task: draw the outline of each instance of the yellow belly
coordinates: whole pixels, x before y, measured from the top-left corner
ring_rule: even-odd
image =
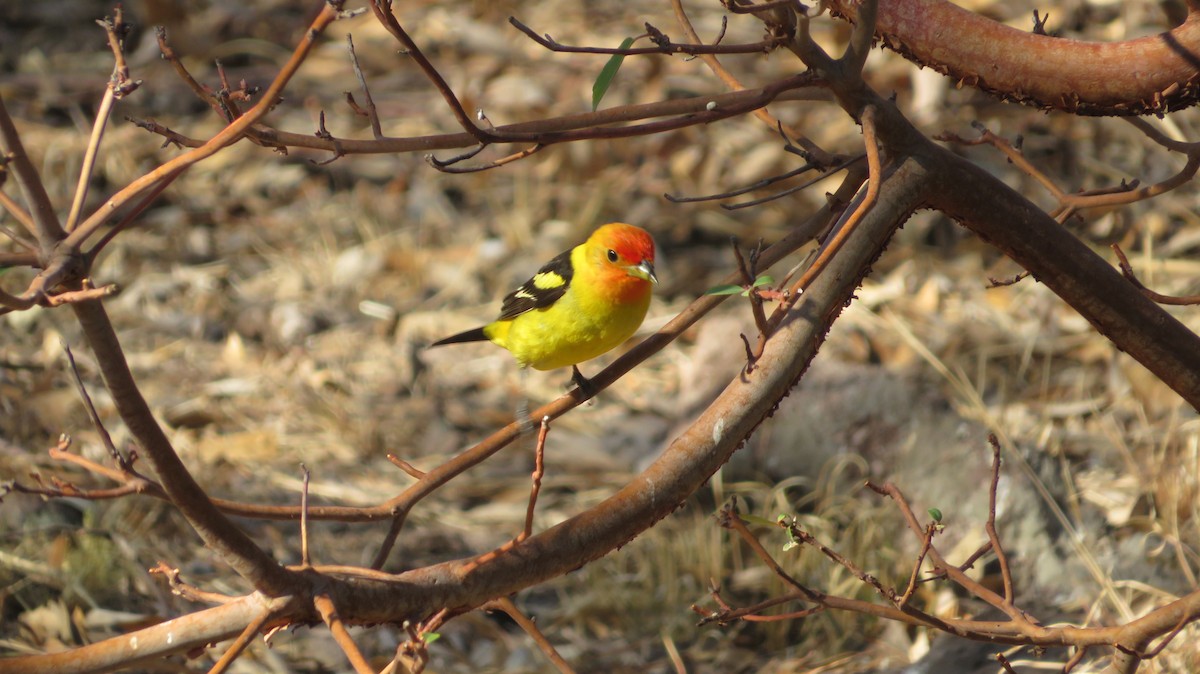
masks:
[[[549,307],[524,313],[511,320],[494,322],[483,330],[490,340],[511,352],[520,364],[540,370],[548,370],[576,364],[596,357],[618,346],[634,334],[644,319],[650,302],[650,293],[646,291],[644,299],[613,307],[582,307],[568,295]]]

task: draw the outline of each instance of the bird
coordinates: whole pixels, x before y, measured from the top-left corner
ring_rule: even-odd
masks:
[[[655,248],[652,236],[646,230],[630,224],[617,222],[600,226],[582,243],[556,256],[540,268],[534,275],[504,298],[499,317],[491,323],[432,342],[431,347],[468,342],[489,341],[509,351],[522,368],[548,370],[572,366],[572,379],[584,392],[590,389],[590,383],[580,372],[577,365],[609,351],[632,336],[644,320],[650,303],[653,285],[659,283],[654,270]]]

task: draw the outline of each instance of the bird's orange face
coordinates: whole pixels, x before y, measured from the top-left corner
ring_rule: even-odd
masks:
[[[623,223],[614,223],[598,228],[589,239],[594,245],[595,253],[601,274],[619,299],[625,300],[648,293],[651,285],[657,283],[654,269],[655,249],[652,237],[643,229]]]

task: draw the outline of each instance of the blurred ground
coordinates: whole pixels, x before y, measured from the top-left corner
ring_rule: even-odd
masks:
[[[507,353],[482,345],[423,351],[429,341],[490,318],[508,289],[602,222],[625,219],[651,229],[661,245],[660,289],[643,332],[651,332],[734,267],[727,239],[775,241],[821,202],[832,181],[761,207],[727,212],[711,202],[672,205],[661,196],[714,194],[796,167],[774,131],[749,118],[656,137],[556,147],[504,169],[457,177],[436,172],[418,155],[339,158],[294,152],[285,157],[243,142],[191,171],[105,252],[96,279],[125,289],[108,304],[142,389],[189,466],[213,495],[270,503],[297,503],[301,461],[312,470],[314,501],[366,505],[389,499],[409,481],[383,457],[390,451],[424,469],[435,465],[512,418],[521,386],[536,405],[562,392],[566,373],[534,373],[522,384]],[[1195,586],[1200,421],[1186,405],[1035,282],[987,290],[988,277],[1010,277],[1020,270],[939,216],[926,214],[907,224],[838,324],[803,384],[706,491],[655,529],[602,561],[516,597],[571,663],[588,672],[669,672],[676,648],[690,672],[876,671],[904,666],[931,649],[929,636],[853,616],[822,614],[803,622],[698,628],[689,604],[707,604],[711,578],[731,601],[749,604],[782,591],[782,585],[716,526],[710,513],[736,493],[761,517],[797,512],[814,533],[881,578],[904,584],[915,551],[895,511],[860,487],[865,478],[896,481],[918,506],[946,512],[945,549],[965,554],[979,545],[986,505],[988,427],[1014,442],[1002,485],[1002,533],[1018,561],[1021,594],[1043,618],[1106,623],[1130,619]],[[5,653],[96,640],[142,621],[188,609],[144,570],[163,559],[205,590],[244,591],[167,506],[148,499],[45,502],[9,494],[0,508],[0,589]],[[611,46],[649,22],[677,37],[669,3],[428,2],[399,14],[466,104],[499,124],[586,110],[602,57],[547,54],[504,22],[509,14],[565,43]],[[695,416],[741,365],[740,331],[750,331],[748,307],[731,301],[687,335],[553,427],[536,526],[550,526],[611,494]],[[197,77],[215,87],[214,58],[237,80],[265,86],[310,13],[288,2],[146,2],[127,7],[137,24],[132,70],[146,84],[117,108],[92,182],[91,203],[177,153],[121,117],[153,118],[193,138],[211,137],[220,124],[160,60],[144,27],[161,22]],[[67,205],[111,59],[93,21],[109,10],[102,2],[7,4],[0,12],[0,90],[57,203]],[[925,131],[970,134],[973,119],[1008,137],[1023,136],[1025,153],[1069,190],[1162,179],[1181,167],[1120,121],[1079,119],[1002,105],[878,52],[868,67],[875,88],[891,93]],[[91,458],[104,456],[65,368],[61,343],[73,346],[85,381],[119,446],[128,442],[68,311],[34,311],[0,317],[0,479],[26,479],[30,472],[101,484],[45,457],[63,431]],[[368,16],[335,25],[269,120],[278,129],[311,133],[322,110],[335,136],[371,136],[341,101],[354,82],[341,35],[351,31],[389,136],[458,130],[427,83]],[[521,528],[532,458],[529,443],[506,450],[430,498],[412,515],[391,568],[407,568],[488,550]],[[1168,195],[1072,225],[1099,248],[1119,240],[1147,284],[1165,294],[1197,293],[1196,187],[1192,183]],[[450,623],[432,651],[438,672],[551,671],[528,638],[505,620],[475,613]],[[723,90],[698,59],[628,58],[604,106]],[[1111,41],[1160,31],[1170,5],[1091,2],[1050,9],[1049,30]],[[345,671],[344,660],[324,630],[301,631],[250,651],[237,671]],[[832,151],[859,147],[860,132],[829,103],[787,103],[771,110]],[[384,532],[379,527],[315,523],[312,554],[320,563],[367,564]],[[857,581],[812,555],[779,553],[787,568],[819,588],[870,597]],[[292,525],[245,523],[280,560],[298,561],[299,539]],[[797,68],[786,54],[725,60],[750,84]],[[968,155],[1047,207],[1046,193],[986,148]],[[1186,671],[1200,666],[1190,628],[1149,671]],[[972,7],[1029,28],[1031,4],[975,2]],[[377,627],[359,634],[364,650],[386,658],[401,633]],[[720,32],[720,5],[688,3],[702,36]],[[761,31],[750,19],[731,17],[725,42],[756,41]],[[1200,137],[1194,110],[1166,119],[1165,128],[1189,140]],[[975,609],[933,583],[922,592],[943,611]],[[820,36],[832,47],[844,36],[844,26],[821,19]],[[24,288],[25,270],[0,274],[9,291]],[[1186,307],[1173,313],[1197,329],[1200,313]]]

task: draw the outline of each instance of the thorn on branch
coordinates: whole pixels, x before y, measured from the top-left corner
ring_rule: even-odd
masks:
[[[1049,12],[1042,16],[1039,16],[1039,11],[1036,9],[1033,10],[1033,26],[1032,33],[1038,35],[1043,35],[1048,36],[1045,26],[1049,18]]]

